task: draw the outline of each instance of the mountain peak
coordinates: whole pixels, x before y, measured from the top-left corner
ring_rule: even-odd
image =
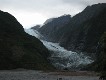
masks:
[[[84,11],[88,11],[89,9],[89,11],[93,10],[96,11],[97,9],[97,11],[102,9],[105,8],[106,8],[106,3],[100,3],[98,4],[94,4],[90,6],[87,6],[84,10]]]
[[[16,33],[16,32],[24,31],[24,29],[23,29],[22,25],[17,21],[17,19],[13,16],[7,12],[0,11],[0,20],[1,22],[0,22],[0,30],[4,31],[3,30],[6,31],[7,33],[14,33],[14,32]],[[15,32],[15,31],[17,31]]]

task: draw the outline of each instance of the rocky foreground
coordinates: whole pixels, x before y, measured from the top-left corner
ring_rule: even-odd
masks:
[[[45,72],[41,71],[29,70],[1,70],[0,73],[0,80],[59,80],[57,79],[62,78],[62,80],[99,80],[98,77],[97,75],[96,77],[96,74],[89,72]]]

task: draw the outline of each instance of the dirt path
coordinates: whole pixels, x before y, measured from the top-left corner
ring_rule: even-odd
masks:
[[[71,73],[67,72],[69,73],[65,72],[53,72],[45,73],[40,71],[28,70],[18,70],[20,71],[14,70],[16,71],[12,70],[4,70],[6,71],[3,70],[1,71],[0,72],[0,80],[57,80],[58,78],[62,78],[62,80],[98,80],[98,77],[97,76],[87,75],[85,76],[84,74],[83,76],[79,75],[76,76],[71,74],[74,74],[70,72]],[[68,75],[65,75],[66,74]]]

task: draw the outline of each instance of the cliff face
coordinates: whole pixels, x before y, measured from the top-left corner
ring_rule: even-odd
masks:
[[[69,21],[62,23],[58,22],[62,20],[60,18],[56,19],[59,20],[57,21],[56,22],[61,25],[59,26],[55,26],[55,27],[53,26],[57,24],[54,23],[55,20],[54,19],[50,22],[41,27],[38,31],[43,35],[45,36],[45,37],[48,41],[57,42],[62,46],[67,49],[69,50],[76,51],[91,53],[95,53],[96,51],[96,47],[101,36],[104,32],[105,30],[106,32],[106,22],[105,24],[106,18],[106,3],[101,3],[103,4],[97,4],[90,6],[86,7],[82,12],[76,15],[70,19],[69,20]],[[88,54],[91,55],[93,54]]]
[[[13,16],[6,12],[0,11],[0,69],[10,69],[19,68],[36,69],[51,69],[52,67],[49,63],[47,59],[48,55],[49,57],[49,53],[48,51],[40,41],[36,38],[32,36],[31,36],[24,32],[24,30],[22,26]]]

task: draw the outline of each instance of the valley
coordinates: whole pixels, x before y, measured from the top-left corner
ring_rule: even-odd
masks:
[[[100,75],[106,76],[106,24],[106,3],[98,3],[100,4],[96,4],[88,6],[81,12],[75,15],[76,16],[66,15],[61,15],[63,16],[48,19],[42,24],[44,25],[35,25],[28,29],[23,28],[23,27],[14,16],[7,12],[1,11],[0,9],[0,80],[59,80],[59,78],[62,78],[62,80],[98,80]]]
[[[42,37],[45,37],[38,32],[38,31],[31,29],[25,29],[25,32],[31,35],[36,37],[41,40],[46,47],[47,49],[48,47],[48,51],[49,50],[51,54],[50,53],[50,57],[47,58],[51,61],[50,62],[56,67],[56,69],[64,70],[62,69],[73,70],[80,70],[84,66],[93,62],[93,58],[92,60],[89,56],[87,56],[81,53],[77,53],[75,52],[69,51],[58,45],[60,44],[56,43],[50,42],[43,40],[42,41]]]

